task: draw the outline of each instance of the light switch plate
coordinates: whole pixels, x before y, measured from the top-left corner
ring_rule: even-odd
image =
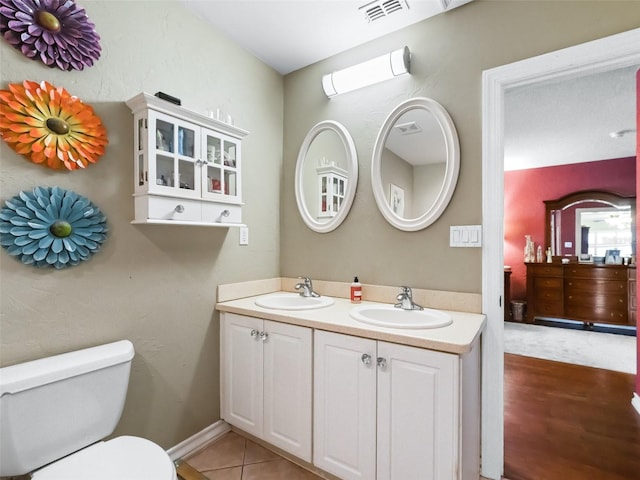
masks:
[[[239,245],[244,246],[248,245],[249,243],[249,231],[248,227],[244,226],[246,227],[240,227],[239,230]]]
[[[482,247],[482,225],[468,225],[466,226],[450,226],[450,247]]]

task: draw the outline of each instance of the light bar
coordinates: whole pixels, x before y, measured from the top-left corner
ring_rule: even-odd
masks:
[[[342,70],[327,74],[322,77],[322,86],[327,97],[331,97],[394,78],[398,76],[410,73],[410,52],[407,46],[381,56]]]

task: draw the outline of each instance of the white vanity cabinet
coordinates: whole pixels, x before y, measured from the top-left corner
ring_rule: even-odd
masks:
[[[345,480],[463,480],[479,478],[479,407],[478,348],[463,356],[317,330],[314,335],[314,465]],[[462,395],[469,395],[465,402]]]
[[[224,420],[244,431],[309,462],[311,461],[312,417],[312,329],[230,313],[221,313],[221,415]]]
[[[156,223],[213,226],[236,226],[242,223],[241,160],[241,141],[248,132],[142,92],[126,102],[134,114],[134,192],[135,220],[131,223]]]

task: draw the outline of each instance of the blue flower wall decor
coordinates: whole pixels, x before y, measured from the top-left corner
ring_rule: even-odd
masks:
[[[106,218],[99,209],[88,199],[74,192],[57,187],[37,187],[31,192],[23,192],[5,202],[5,207],[0,210],[0,244],[11,255],[16,256],[25,264],[60,269],[78,264],[97,252],[106,238],[107,227]]]

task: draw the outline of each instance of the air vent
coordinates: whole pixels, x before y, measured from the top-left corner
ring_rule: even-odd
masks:
[[[408,135],[418,133],[422,131],[422,129],[417,123],[412,121],[407,123],[399,124],[394,127],[398,130],[400,134],[404,135]]]
[[[396,12],[410,9],[406,0],[378,0],[376,1],[368,3],[358,8],[365,13],[365,18],[369,23],[386,17]]]

